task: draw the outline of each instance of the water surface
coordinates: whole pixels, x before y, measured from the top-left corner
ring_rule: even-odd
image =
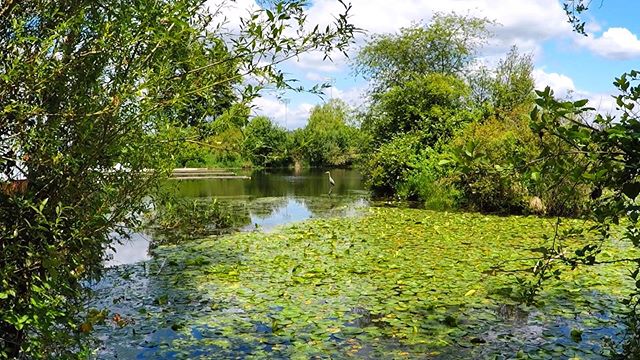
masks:
[[[170,180],[167,186],[181,198],[195,199],[206,201],[216,199],[232,209],[236,230],[245,231],[269,231],[278,226],[317,217],[355,216],[362,208],[368,206],[368,192],[365,191],[361,175],[356,170],[340,169],[329,170],[336,186],[330,186],[326,169],[305,169],[297,171],[293,169],[271,169],[258,171],[237,171],[238,175],[250,176],[250,179],[213,179],[191,180]],[[114,245],[115,251],[108,254],[107,266],[114,266],[132,264],[150,259],[149,246],[154,234],[146,233],[132,233],[130,239]]]

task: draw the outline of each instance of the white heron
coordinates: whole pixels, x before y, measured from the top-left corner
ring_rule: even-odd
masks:
[[[327,171],[324,173],[328,174],[328,178],[330,187],[329,193],[330,195],[332,191],[334,186],[335,186],[335,182],[333,178],[331,176],[330,171]]]

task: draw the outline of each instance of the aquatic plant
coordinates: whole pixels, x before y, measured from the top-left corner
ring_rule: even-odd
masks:
[[[530,274],[528,258],[536,257],[546,241],[543,237],[553,220],[531,217],[497,217],[478,214],[437,212],[413,209],[373,208],[365,217],[346,219],[318,219],[269,233],[242,233],[156,248],[154,261],[116,271],[106,283],[96,288],[100,299],[94,306],[108,306],[125,318],[131,318],[136,322],[120,329],[113,325],[97,327],[109,349],[101,358],[125,353],[143,358],[180,356],[218,358],[238,357],[263,358],[342,358],[346,357],[405,358],[443,357],[447,358],[482,358],[497,354],[538,358],[559,357],[599,357],[607,354],[606,338],[618,341],[626,330],[620,319],[625,307],[618,302],[631,291],[632,285],[619,265],[611,264],[574,271],[567,269],[540,291],[535,307],[519,303],[521,294],[514,274]],[[633,251],[618,244],[611,244],[603,256]],[[587,239],[576,237],[567,246],[578,247]],[[117,277],[117,272],[129,273],[126,280]]]

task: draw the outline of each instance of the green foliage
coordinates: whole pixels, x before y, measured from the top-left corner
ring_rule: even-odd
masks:
[[[580,34],[586,35],[585,30],[585,22],[580,18],[580,14],[587,11],[591,3],[590,1],[580,0],[563,0],[563,8],[571,24],[576,32]]]
[[[414,168],[406,177],[406,181],[400,184],[397,191],[400,198],[415,201],[421,201],[427,209],[444,211],[459,208],[461,200],[461,192],[455,185],[453,179],[455,178],[448,154],[428,148],[421,153],[415,164]]]
[[[430,23],[401,29],[400,33],[375,36],[359,52],[354,64],[356,71],[366,76],[372,84],[371,95],[371,105],[362,120],[362,128],[373,143],[368,146],[373,152],[381,145],[397,136],[416,131],[423,132],[424,145],[429,146],[445,142],[460,125],[469,120],[468,107],[465,101],[469,94],[469,88],[462,79],[466,69],[474,60],[479,46],[483,44],[488,34],[487,28],[491,22],[485,19],[455,15],[436,14]]]
[[[533,103],[535,82],[532,75],[533,65],[531,55],[519,55],[517,47],[513,46],[505,58],[500,61],[495,72],[495,78],[490,88],[491,94],[491,101],[495,110],[498,114],[509,113],[519,109],[529,110]]]
[[[550,148],[545,152],[547,168],[552,169],[568,178],[574,187],[582,186],[589,189],[593,200],[592,210],[588,215],[595,223],[594,228],[600,234],[599,238],[572,255],[564,255],[563,234],[556,234],[557,240],[547,251],[547,255],[540,261],[542,270],[548,271],[553,265],[551,259],[559,258],[575,266],[579,264],[593,265],[599,262],[603,246],[617,238],[625,239],[636,247],[640,247],[640,231],[638,225],[640,210],[638,203],[640,168],[640,122],[634,110],[639,104],[640,96],[640,72],[633,70],[617,78],[614,84],[621,93],[615,98],[620,113],[619,117],[597,115],[589,116],[593,109],[588,106],[588,100],[570,101],[559,101],[553,97],[553,91],[548,87],[543,91],[537,91],[536,107],[531,114],[534,129],[547,133],[563,141],[568,147],[568,152],[574,160],[571,164],[563,163]],[[629,318],[630,326],[635,330],[640,319],[637,313],[637,306],[640,302],[640,282],[636,282],[636,288],[625,303],[630,305]],[[638,333],[633,333],[627,344],[629,356],[636,356],[640,351]],[[616,224],[623,224],[625,228],[621,235],[614,230]],[[637,267],[630,275],[636,281],[639,271]],[[631,259],[638,267],[638,259]]]
[[[493,72],[481,67],[479,71],[471,69],[470,64],[474,63],[476,52],[488,36],[487,28],[491,23],[485,19],[464,16],[437,14],[430,24],[403,29],[399,34],[378,36],[362,48],[356,60],[356,69],[372,80],[371,105],[363,117],[362,128],[371,140],[367,147],[371,159],[365,169],[373,190],[377,193],[430,202],[430,206],[441,208],[460,206],[488,211],[521,212],[526,208],[527,198],[524,170],[513,170],[532,159],[533,136],[522,118],[532,105],[533,80],[531,58],[519,55],[515,46]],[[527,134],[526,138],[509,135],[518,126],[523,126]],[[404,146],[414,140],[401,141],[401,136],[420,140],[420,144]],[[482,133],[474,134],[478,126],[488,128]],[[494,124],[483,124],[489,118],[494,120]],[[444,168],[440,162],[451,163]],[[527,158],[518,158],[526,152]],[[516,126],[507,124],[516,121]]]
[[[210,168],[221,167],[242,167],[248,163],[243,154],[242,143],[244,139],[242,129],[247,123],[249,108],[241,103],[232,104],[218,116],[196,124],[182,125],[169,128],[170,137],[180,139],[183,143],[172,155],[173,160],[176,167],[206,167]]]
[[[355,60],[355,68],[358,73],[362,74],[372,82],[374,93],[381,93],[395,86],[401,86],[419,76],[434,73],[459,76],[475,58],[476,53],[480,46],[484,44],[489,33],[488,26],[492,23],[486,19],[460,15],[436,13],[428,24],[416,24],[408,28],[402,28],[399,34],[390,34],[374,35],[370,41],[360,50]]]
[[[283,75],[274,65],[308,50],[345,51],[354,29],[347,21],[348,6],[326,30],[310,29],[305,21],[304,4],[293,0],[274,4],[269,18],[263,8],[244,20],[233,39],[224,39],[223,22],[203,9],[200,0],[151,1],[110,1],[108,6],[98,1],[4,1],[0,12],[0,234],[0,358],[62,358],[85,357],[80,337],[87,329],[79,315],[83,306],[84,288],[88,280],[100,278],[104,250],[112,244],[114,232],[126,236],[124,229],[137,224],[137,213],[146,209],[143,201],[173,165],[171,156],[185,139],[172,131],[176,126],[202,129],[203,121],[221,115],[236,98],[245,102],[256,96],[261,86],[246,85],[241,81],[244,74],[255,74],[279,87],[288,87]],[[260,62],[264,54],[269,54],[269,63]]]
[[[290,162],[290,157],[288,153],[288,135],[286,130],[274,124],[268,117],[262,116],[257,116],[250,121],[244,130],[244,137],[243,148],[245,153],[254,165],[263,166],[281,166],[286,165]]]
[[[373,97],[376,103],[373,108],[374,113],[380,115],[371,117],[363,126],[373,137],[374,144],[379,145],[391,139],[395,136],[416,131],[422,132],[425,146],[433,146],[440,142],[446,142],[455,130],[468,120],[468,115],[465,110],[464,101],[468,89],[464,82],[454,76],[439,74],[427,74],[416,78],[401,85],[392,87],[386,92]]]
[[[244,136],[240,128],[231,127],[213,135],[206,137],[201,140],[191,140],[198,137],[195,129],[178,129],[172,131],[173,136],[180,136],[183,140],[181,146],[172,154],[173,162],[175,167],[229,168],[236,168],[245,166],[249,163],[246,159],[243,153],[242,144]]]
[[[533,105],[535,81],[532,76],[533,66],[531,55],[521,55],[514,45],[503,60],[502,58],[495,69],[489,69],[483,66],[476,70],[470,72],[466,77],[471,89],[470,102],[474,104],[483,110],[485,118],[493,116],[511,116],[529,111]]]
[[[390,196],[395,194],[412,169],[413,170],[422,146],[422,137],[418,134],[408,134],[408,135],[397,137],[391,141],[381,146],[366,163],[367,179],[367,183],[376,196]]]
[[[432,154],[431,158],[438,159],[443,167],[440,171],[432,175],[440,182],[453,187],[459,191],[458,205],[464,208],[480,211],[508,214],[526,214],[579,216],[586,210],[588,199],[588,191],[582,186],[575,186],[570,182],[546,168],[538,166],[544,149],[554,147],[557,154],[567,150],[566,146],[549,136],[540,137],[529,128],[529,119],[523,114],[519,115],[512,113],[507,116],[495,117],[469,124],[464,130],[459,132],[438,154]],[[568,163],[576,161],[573,157],[562,156],[562,161]]]
[[[530,56],[520,55],[514,46],[493,71],[482,67],[478,70],[465,69],[474,59],[471,44],[480,45],[487,20],[477,19],[460,33],[472,38],[460,45],[459,54],[447,53],[453,63],[465,63],[461,68],[452,65],[446,70],[424,69],[424,73],[410,73],[408,68],[398,72],[405,75],[401,83],[382,89],[376,88],[371,96],[372,104],[363,121],[363,129],[371,136],[372,160],[366,168],[373,191],[406,199],[424,201],[430,208],[449,208],[458,207],[489,212],[510,213],[558,213],[574,215],[578,212],[576,202],[584,200],[583,193],[563,190],[565,194],[575,194],[570,208],[557,191],[547,196],[543,189],[552,180],[532,181],[529,175],[528,164],[534,161],[540,153],[542,139],[538,138],[529,127],[527,114],[533,105],[533,68]],[[407,136],[418,137],[421,143],[411,150],[398,148],[399,138]],[[394,41],[416,40],[417,34],[427,30],[417,28],[415,33],[401,32]],[[448,40],[432,36],[423,38],[436,48]],[[407,63],[423,61],[414,53],[408,55]],[[361,51],[369,57],[375,47],[370,45]],[[461,21],[467,18],[450,15],[447,21]],[[437,18],[431,26],[438,28],[442,19]],[[388,160],[394,156],[400,156],[402,160]],[[386,174],[380,169],[386,166],[390,168]],[[390,54],[382,52],[380,58]],[[393,144],[385,147],[390,140]]]
[[[492,75],[487,73],[486,84],[472,85],[475,96],[484,93],[487,97],[475,99],[484,102],[485,118],[470,124],[449,143],[446,150],[450,155],[455,174],[452,180],[463,193],[461,205],[475,210],[504,213],[530,213],[552,215],[577,216],[585,212],[588,192],[583,186],[575,187],[563,177],[539,165],[544,149],[553,148],[555,153],[562,154],[568,150],[568,146],[549,136],[545,136],[530,128],[528,113],[533,105],[533,90],[532,66],[530,56],[520,56],[514,46]],[[576,158],[564,155],[557,157],[568,164],[575,163]]]
[[[526,182],[523,177],[526,164],[538,155],[537,140],[527,125],[528,121],[521,119],[511,119],[504,121],[490,119],[484,122],[472,124],[453,141],[450,146],[455,175],[454,182],[464,195],[462,205],[468,208],[484,211],[506,213],[524,213],[530,197],[538,194],[529,194]]]
[[[340,100],[333,99],[324,104],[315,106],[312,110],[306,127],[294,136],[304,158],[311,166],[342,166],[349,165],[357,158],[360,133],[359,129],[348,124],[350,115],[347,105]]]

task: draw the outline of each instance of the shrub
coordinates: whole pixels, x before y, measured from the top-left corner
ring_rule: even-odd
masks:
[[[421,146],[421,136],[415,133],[397,137],[391,141],[381,146],[372,156],[366,165],[365,172],[367,176],[367,183],[375,195],[380,196],[391,196],[395,194],[407,177],[410,172],[415,166]]]
[[[512,113],[507,115],[503,114],[500,119],[493,117],[486,120],[472,123],[456,136],[448,146],[447,152],[453,167],[452,181],[457,189],[461,192],[460,205],[470,209],[489,212],[508,213],[534,213],[538,214],[576,216],[582,212],[588,196],[586,190],[578,187],[570,188],[564,185],[563,177],[534,167],[541,155],[543,146],[562,146],[558,144],[551,144],[554,140],[547,137],[540,137],[531,130],[527,116]],[[563,149],[558,148],[557,152],[562,153]],[[573,161],[567,157],[565,161]]]
[[[426,208],[434,210],[449,210],[457,208],[460,200],[460,192],[454,185],[451,180],[451,166],[447,166],[444,162],[446,162],[445,155],[427,147],[420,155],[414,169],[410,171],[405,182],[398,188],[398,195],[403,199],[423,202]]]
[[[455,185],[463,194],[461,205],[475,210],[505,213],[521,213],[526,210],[526,205],[529,195],[522,176],[524,164],[536,157],[539,152],[534,144],[535,140],[524,119],[514,119],[498,120],[492,117],[488,121],[472,123],[453,140],[449,147],[449,154],[455,166]]]

